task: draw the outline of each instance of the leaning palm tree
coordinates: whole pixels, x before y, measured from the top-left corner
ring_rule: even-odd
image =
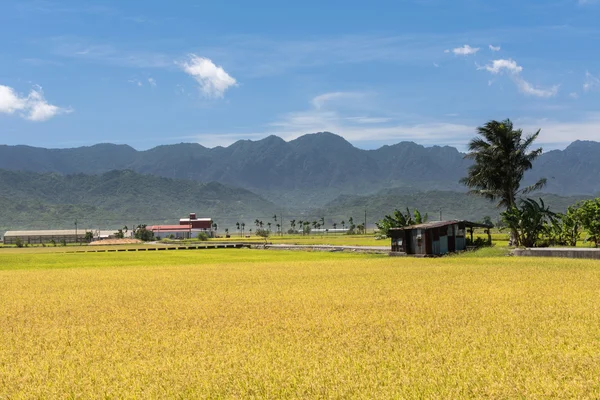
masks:
[[[508,211],[516,206],[518,196],[540,189],[546,184],[546,178],[541,179],[531,186],[521,188],[521,182],[526,171],[531,170],[533,161],[542,154],[542,147],[530,151],[529,148],[539,135],[540,130],[523,138],[523,129],[514,129],[511,121],[507,119],[503,121],[489,121],[483,126],[477,128],[478,137],[473,138],[469,144],[469,153],[464,157],[474,161],[473,165],[468,168],[468,176],[459,181],[470,188],[470,193],[482,196],[492,201],[498,201],[498,207],[505,207]],[[513,238],[518,238],[517,233],[513,232]]]

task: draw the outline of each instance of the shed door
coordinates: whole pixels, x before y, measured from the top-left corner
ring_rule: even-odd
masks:
[[[456,248],[455,239],[455,234],[456,230],[454,225],[450,225],[448,228],[448,251],[451,252],[455,252]]]
[[[445,227],[441,227],[439,231],[439,253],[437,254],[444,254],[448,253],[448,240],[447,231]]]

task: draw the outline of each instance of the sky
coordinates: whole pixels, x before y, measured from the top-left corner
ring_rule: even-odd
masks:
[[[538,141],[545,149],[562,149],[575,140],[600,140],[600,0],[493,0],[299,1],[159,1],[1,0],[0,5],[0,144],[61,148],[107,143],[129,144],[140,151],[164,144],[195,142],[207,147],[226,146],[240,139],[258,140],[272,134],[290,140],[305,134],[323,131],[335,132],[359,148],[369,149],[410,140],[426,146],[449,145],[464,150],[478,127],[488,121],[509,118],[527,134],[542,129]]]

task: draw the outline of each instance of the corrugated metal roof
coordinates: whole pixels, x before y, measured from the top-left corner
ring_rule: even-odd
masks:
[[[419,229],[428,229],[442,227],[456,224],[461,223],[468,227],[492,228],[492,226],[464,220],[449,220],[447,221],[433,221],[425,223],[408,226],[400,228],[393,228],[390,230],[398,230]]]
[[[20,231],[8,231],[3,235],[6,237],[29,236],[57,236],[76,235],[76,230],[72,230],[42,230]],[[86,231],[85,229],[77,229],[77,236],[85,236]],[[88,231],[94,231],[90,230],[86,230]]]

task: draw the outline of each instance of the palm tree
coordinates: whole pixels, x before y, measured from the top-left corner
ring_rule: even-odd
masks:
[[[511,210],[517,206],[517,196],[541,189],[547,183],[545,178],[538,180],[535,184],[521,189],[520,185],[526,171],[531,170],[533,161],[542,154],[542,147],[531,151],[528,149],[539,135],[540,131],[522,138],[523,133],[522,129],[514,129],[511,121],[507,119],[501,122],[493,120],[488,122],[483,126],[477,128],[478,137],[473,138],[469,144],[469,153],[464,157],[475,161],[473,165],[468,168],[468,176],[459,181],[470,188],[470,193],[482,196],[492,201],[498,201],[497,206]],[[518,245],[518,232],[513,228],[511,234],[514,243]]]
[[[345,229],[345,221],[343,220],[342,219],[341,224],[343,229]]]
[[[269,232],[270,230],[271,232],[271,226],[272,226],[271,222],[268,222],[267,224]]]
[[[245,224],[243,221],[241,224],[241,231],[243,237],[244,232]]]
[[[257,218],[254,222],[257,228],[258,226],[259,228],[259,224],[260,222]]]
[[[333,223],[332,225],[335,230],[337,226],[337,223]]]
[[[530,147],[538,136],[541,130],[522,139],[523,129],[515,130],[511,121],[507,119],[500,122],[492,120],[488,122],[483,126],[477,128],[477,132],[480,136],[472,139],[469,144],[469,153],[464,157],[474,160],[474,164],[468,169],[468,176],[459,181],[470,188],[470,193],[480,195],[493,201],[499,200],[498,206],[509,208],[516,206],[516,202],[518,195],[541,189],[546,183],[545,177],[529,187],[521,189],[520,185],[525,172],[532,168],[532,163],[542,152],[542,147],[529,151]]]
[[[290,226],[292,230],[292,232],[295,231],[296,221],[295,219],[294,219],[290,221]],[[300,223],[301,225],[301,222]]]
[[[281,230],[281,226],[278,222],[276,225],[277,229],[278,232],[282,233]]]

